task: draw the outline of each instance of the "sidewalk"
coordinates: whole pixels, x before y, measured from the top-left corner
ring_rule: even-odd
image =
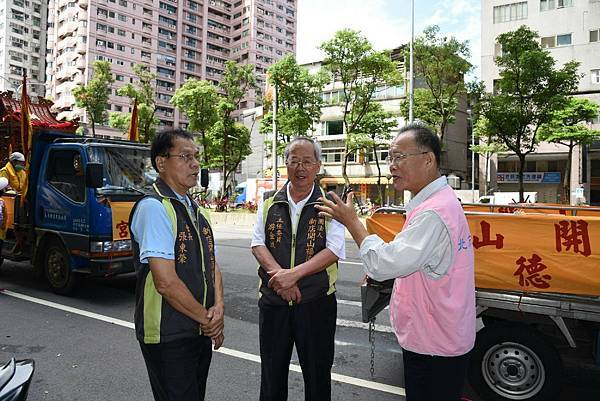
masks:
[[[211,210],[210,212],[211,224],[215,226],[240,226],[251,227],[255,225],[256,219],[256,213],[225,212],[216,212]],[[352,239],[348,231],[346,229],[346,239]],[[365,218],[361,217],[360,219],[363,224],[365,224]]]

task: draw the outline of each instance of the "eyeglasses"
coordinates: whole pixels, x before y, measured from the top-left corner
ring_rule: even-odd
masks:
[[[388,156],[386,159],[387,164],[391,166],[392,165],[399,165],[399,164],[410,156],[422,155],[423,154],[429,153],[429,151],[422,151],[424,152],[412,153],[399,153],[394,156]]]
[[[312,167],[318,164],[320,162],[316,161],[307,161],[290,160],[286,161],[287,166],[291,168],[296,168],[300,166],[301,165],[305,168],[307,169]]]
[[[187,153],[189,154],[177,154],[179,155],[173,154],[168,154],[162,155],[167,158],[172,157],[176,157],[180,159],[186,163],[191,163],[192,161],[196,161],[200,164],[200,153],[192,154]]]

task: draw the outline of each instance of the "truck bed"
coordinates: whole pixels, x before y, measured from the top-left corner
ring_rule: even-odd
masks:
[[[600,297],[582,296],[564,294],[546,293],[526,293],[515,291],[484,289],[480,288],[476,290],[476,298],[478,306],[523,312],[536,314],[540,315],[582,320],[587,321],[600,322]]]

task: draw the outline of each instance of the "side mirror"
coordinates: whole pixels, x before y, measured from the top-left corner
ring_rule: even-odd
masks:
[[[103,185],[103,163],[89,162],[86,166],[86,186],[92,188],[101,188]]]
[[[207,188],[209,184],[209,170],[207,169],[201,169],[200,174],[200,183],[202,188]]]

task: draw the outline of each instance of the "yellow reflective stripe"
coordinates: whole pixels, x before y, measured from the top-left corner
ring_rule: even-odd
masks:
[[[263,208],[263,225],[265,225],[267,220],[268,215],[268,211],[270,207],[273,203],[273,197],[270,197],[264,201]]]
[[[326,269],[329,281],[329,288],[327,294],[328,295],[329,295],[335,292],[336,290],[335,284],[337,279],[338,273],[338,268],[337,263],[335,263],[331,265]]]
[[[151,271],[149,271],[145,281],[144,292],[144,342],[146,344],[155,344],[160,343],[161,311],[162,307],[162,297],[156,289],[153,280],[153,276]]]
[[[162,204],[165,209],[166,212],[168,217],[171,222],[173,232],[175,239],[177,236],[177,222],[176,213],[174,208],[169,198],[163,198],[162,200]]]
[[[212,224],[209,211],[202,207],[198,207],[198,211],[204,216],[207,221],[208,221],[209,225],[213,225]]]

